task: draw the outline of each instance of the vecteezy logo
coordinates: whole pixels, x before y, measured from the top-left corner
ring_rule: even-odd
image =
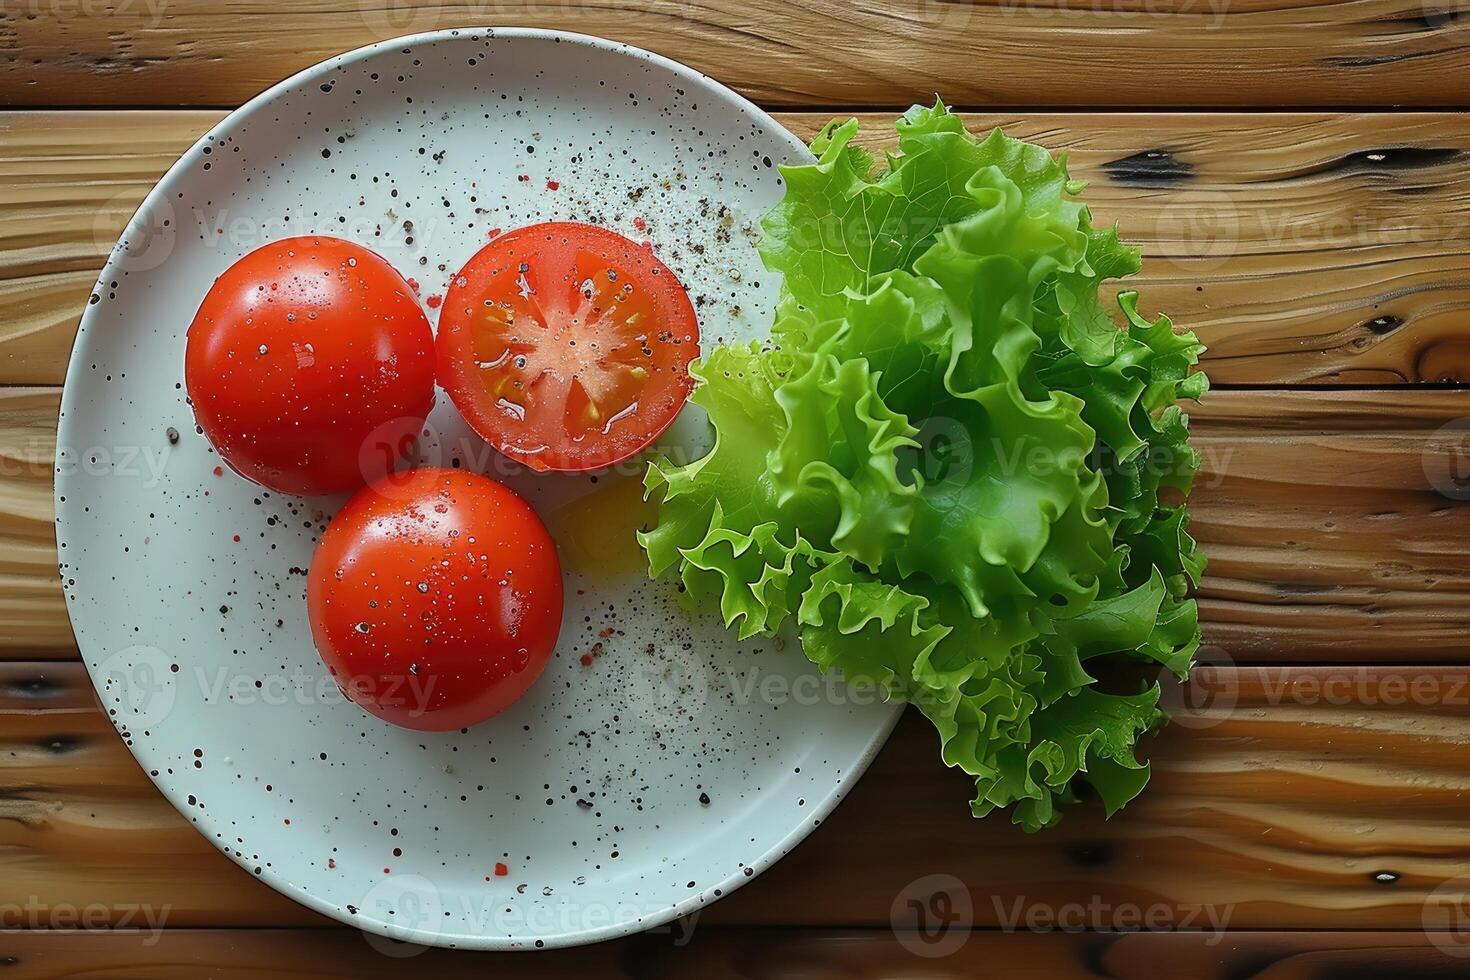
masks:
[[[126,215],[135,206],[136,192],[126,191],[116,195],[95,210],[93,220],[93,239],[100,248],[108,248],[116,239],[117,247],[113,257],[114,269],[131,273],[150,271],[162,265],[173,252],[177,237],[176,213],[172,203],[162,198],[145,201],[132,217],[121,238],[115,238],[119,213]],[[98,288],[104,292],[110,283],[102,282]]]
[[[1427,895],[1422,911],[1421,921],[1426,934],[1433,945],[1450,957],[1470,958],[1470,876],[1461,876],[1442,883]]]
[[[1154,233],[1155,247],[1165,259],[1177,265],[1187,264],[1192,271],[1205,271],[1220,267],[1232,258],[1237,248],[1241,233],[1241,216],[1229,194],[1223,191],[1167,190],[1156,194],[1156,215]]]
[[[410,0],[357,0],[362,23],[381,40],[429,31],[438,26],[440,11],[434,6]],[[470,17],[471,21],[480,18]]]
[[[442,438],[429,422],[408,415],[381,423],[364,439],[358,453],[359,469],[366,482],[378,485],[379,492],[391,498],[408,483],[413,468],[443,466]]]
[[[133,730],[153,727],[163,721],[173,709],[177,692],[170,660],[159,648],[149,645],[135,645],[115,652],[100,663],[94,672],[94,681],[98,685],[101,697],[118,727]]]
[[[704,662],[692,648],[677,644],[666,644],[662,647],[632,655],[639,658],[629,673],[627,689],[629,705],[638,721],[650,728],[661,730],[677,729],[689,724],[703,712],[709,697],[710,678]]]
[[[1197,652],[1194,665],[1187,679],[1182,683],[1168,668],[1161,668],[1158,675],[1161,691],[1159,707],[1169,715],[1171,724],[1193,729],[1208,729],[1229,720],[1239,698],[1238,677],[1231,669],[1235,662],[1222,648],[1206,645]]]
[[[926,485],[949,484],[955,486],[965,486],[969,481],[975,464],[975,451],[971,434],[967,427],[956,418],[936,415],[925,418],[918,426],[918,431],[912,438],[915,445],[902,447],[897,451],[900,473],[906,473],[921,477]]]
[[[953,875],[940,873],[926,876],[913,881],[897,894],[890,909],[890,923],[896,937],[903,947],[916,955],[928,958],[938,958],[956,953],[967,942],[973,923],[973,907],[969,890],[963,882]]]
[[[1459,501],[1470,500],[1470,418],[1459,418],[1442,426],[1427,438],[1422,450],[1422,469],[1430,486],[1448,499]]]
[[[389,874],[373,886],[363,898],[359,911],[386,925],[387,936],[365,931],[364,936],[369,945],[386,956],[404,958],[415,956],[425,951],[427,946],[417,944],[440,930],[443,918],[443,902],[438,888],[426,877],[414,874]]]

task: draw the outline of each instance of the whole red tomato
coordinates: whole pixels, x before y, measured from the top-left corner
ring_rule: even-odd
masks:
[[[211,287],[188,330],[185,378],[197,421],[221,457],[245,478],[282,493],[312,495],[350,490],[393,469],[408,450],[434,402],[434,348],[431,328],[409,285],[382,257],[359,245],[330,237],[297,237],[270,243],[237,260]]]
[[[526,692],[545,667],[555,647],[562,620],[563,586],[554,542],[532,508],[511,490],[488,478],[458,470],[425,468],[394,475],[359,490],[328,524],[309,569],[308,602],[313,639],[325,664],[346,695],[363,709],[394,724],[423,731],[469,728],[504,709]]]

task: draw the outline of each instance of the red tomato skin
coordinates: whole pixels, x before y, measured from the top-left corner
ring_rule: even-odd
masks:
[[[531,688],[553,654],[563,615],[563,584],[555,543],[532,507],[510,489],[491,479],[461,470],[424,468],[388,476],[358,491],[331,520],[314,555],[308,577],[308,608],[314,644],[337,684],[362,709],[393,724],[415,730],[448,731],[471,727],[504,710]]]
[[[280,493],[311,496],[352,490],[392,470],[410,448],[434,402],[434,355],[432,330],[410,287],[386,260],[360,245],[328,237],[297,237],[270,243],[242,257],[214,282],[188,330],[184,377],[197,422],[223,460],[243,477]]]
[[[451,281],[443,300],[436,343],[438,380],[471,428],[502,455],[537,472],[580,473],[608,468],[642,453],[674,421],[695,386],[687,370],[690,362],[699,356],[700,329],[696,311],[677,275],[654,255],[651,248],[598,225],[555,221],[521,227],[496,236],[473,256]],[[536,254],[539,242],[559,242],[564,246],[567,240],[598,254],[618,256],[619,263],[638,268],[645,274],[641,283],[653,292],[652,303],[668,318],[662,328],[682,335],[682,349],[666,357],[672,378],[661,385],[652,406],[638,414],[644,427],[635,439],[622,438],[615,444],[592,448],[551,447],[547,452],[525,453],[515,445],[514,426],[508,426],[503,413],[476,392],[481,383],[476,376],[472,323],[482,305],[479,299],[498,276],[514,279],[515,270],[498,268],[500,258],[510,256],[515,264]]]

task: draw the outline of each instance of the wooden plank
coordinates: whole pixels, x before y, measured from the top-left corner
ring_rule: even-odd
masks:
[[[1169,693],[1177,722],[1149,743],[1155,778],[1144,795],[1107,823],[1094,803],[1073,810],[1052,831],[1028,836],[998,817],[976,822],[968,813],[968,781],[940,765],[933,731],[918,715],[908,715],[869,773],[821,829],[769,872],[704,912],[700,925],[886,926],[895,906],[952,907],[980,928],[1039,928],[1081,915],[1085,926],[1124,927],[1146,914],[1150,929],[1416,929],[1470,894],[1470,672],[1463,668],[1379,667],[1204,668],[1191,701]],[[279,896],[222,856],[155,792],[97,708],[80,664],[0,663],[0,840],[1,903],[23,896],[38,920],[58,909],[92,907],[99,918],[150,915],[170,927],[318,925],[325,920]]]
[[[0,384],[59,384],[63,379],[79,317],[109,251],[143,197],[167,168],[221,114],[192,112],[182,113],[7,113],[0,117]]]
[[[798,976],[874,980],[903,976],[962,978],[1002,975],[1017,980],[1148,980],[1161,975],[1206,980],[1312,980],[1326,976],[1464,976],[1467,966],[1455,941],[1461,937],[1389,932],[1234,932],[1223,938],[1212,934],[1140,932],[1122,935],[973,932],[963,936],[957,949],[935,957],[937,946],[878,930],[750,930],[696,925],[689,937],[654,933],[586,948],[521,955],[502,955],[385,945],[344,929],[246,930],[169,930],[163,933],[26,931],[0,936],[0,963],[8,963],[12,980],[60,980],[84,976],[92,980],[131,980],[142,975],[156,980],[252,980],[266,971],[280,980],[347,978],[398,980],[407,972],[450,980],[481,980],[490,970],[499,978],[594,977],[669,980],[692,976],[713,980]]]
[[[938,90],[957,103],[979,105],[1132,106],[1318,105],[1323,106],[1464,105],[1470,101],[1470,52],[1461,8],[1452,2],[1407,4],[1400,0],[1358,0],[1349,4],[1290,0],[1046,0],[977,0],[961,3],[921,0],[702,3],[644,0],[608,5],[582,0],[514,3],[293,0],[96,0],[85,5],[40,3],[9,8],[0,23],[0,100],[14,104],[237,104],[284,76],[350,48],[419,31],[485,25],[514,25],[579,31],[651,48],[720,79],[755,100],[775,104],[904,104]]]
[[[0,624],[0,657],[76,657],[76,648],[60,591],[52,493],[59,397],[56,389],[0,388]]]
[[[1393,385],[1423,381],[1470,380],[1470,346],[1464,328],[1470,313],[1470,127],[1460,114],[991,114],[971,114],[972,130],[995,126],[1070,153],[1076,174],[1092,182],[1088,194],[1100,222],[1115,222],[1145,249],[1144,303],[1197,330],[1212,349],[1206,356],[1216,382],[1229,384],[1334,383]],[[137,204],[178,154],[220,117],[216,112],[0,112],[0,383],[60,384],[78,319],[104,258]],[[785,112],[780,121],[805,138],[813,134],[826,115]],[[874,147],[884,145],[892,116],[865,115]]]
[[[1193,412],[1195,440],[1206,461],[1194,495],[1194,530],[1212,564],[1199,593],[1208,656],[1217,662],[1467,662],[1470,654],[1462,640],[1470,630],[1470,555],[1462,545],[1470,536],[1470,506],[1434,488],[1431,472],[1447,492],[1463,497],[1448,479],[1464,453],[1458,421],[1470,415],[1468,390],[1306,391],[1217,391]],[[0,390],[0,460],[14,460],[0,481],[0,608],[12,626],[0,632],[0,659],[71,658],[76,656],[57,577],[51,522],[51,465],[58,400],[56,389]]]
[[[1208,656],[1238,661],[1463,662],[1470,659],[1464,639],[1470,629],[1470,558],[1460,544],[1470,530],[1470,512],[1459,474],[1470,435],[1470,390],[1333,392],[1309,391],[1212,392],[1198,409],[1191,409],[1193,441],[1206,460],[1193,495],[1193,532],[1211,563],[1199,593]]]

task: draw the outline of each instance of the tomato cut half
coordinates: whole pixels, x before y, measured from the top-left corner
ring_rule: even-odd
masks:
[[[501,453],[536,470],[578,472],[609,466],[643,450],[674,420],[693,388],[687,365],[699,354],[697,317],[683,285],[650,249],[604,228],[579,223],[555,222],[527,226],[496,238],[469,260],[447,290],[439,323],[437,354],[439,379],[472,428]]]

